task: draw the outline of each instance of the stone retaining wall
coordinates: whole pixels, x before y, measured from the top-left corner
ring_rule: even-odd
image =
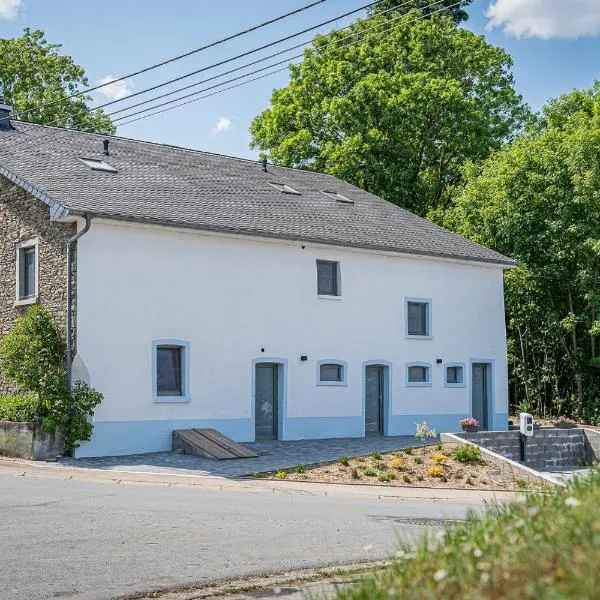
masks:
[[[600,432],[580,428],[568,429],[561,429],[549,428],[536,430],[532,437],[527,438],[525,450],[525,459],[524,464],[535,469],[567,467],[587,465],[600,457]],[[520,462],[520,431],[486,431],[484,432],[464,432],[455,434],[459,437],[474,443],[512,460]]]
[[[0,455],[35,460],[53,459],[63,454],[64,450],[64,443],[62,437],[58,432],[50,433],[43,431],[36,422],[16,422],[0,421]]]

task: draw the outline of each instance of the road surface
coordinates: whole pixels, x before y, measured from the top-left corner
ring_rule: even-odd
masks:
[[[217,580],[327,565],[388,558],[402,541],[409,542],[429,527],[443,525],[443,519],[458,520],[466,518],[473,505],[454,501],[436,501],[320,496],[259,492],[157,487],[150,485],[118,485],[114,483],[0,475],[0,597],[4,600],[27,600],[66,598],[80,600],[101,600],[176,586],[197,585]]]

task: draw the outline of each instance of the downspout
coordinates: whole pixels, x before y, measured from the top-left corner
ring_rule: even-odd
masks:
[[[70,238],[67,242],[67,251],[66,256],[67,268],[66,291],[66,375],[68,388],[71,389],[72,367],[72,259],[73,249],[77,241],[90,230],[93,215],[85,214],[85,225],[83,229]]]

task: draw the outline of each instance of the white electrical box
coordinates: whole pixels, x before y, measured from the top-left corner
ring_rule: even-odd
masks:
[[[533,426],[533,415],[526,413],[520,413],[520,433],[526,436],[533,436],[534,429]]]

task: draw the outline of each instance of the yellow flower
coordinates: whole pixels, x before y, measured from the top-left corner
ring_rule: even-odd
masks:
[[[402,458],[396,457],[391,460],[390,464],[392,468],[396,469],[400,469],[404,467],[405,466],[405,462]]]
[[[446,461],[446,457],[444,454],[440,453],[434,453],[432,457],[433,461],[438,464],[444,464]]]
[[[427,472],[428,476],[433,477],[439,477],[443,476],[444,472],[444,467],[438,464],[437,464],[428,468]]]

